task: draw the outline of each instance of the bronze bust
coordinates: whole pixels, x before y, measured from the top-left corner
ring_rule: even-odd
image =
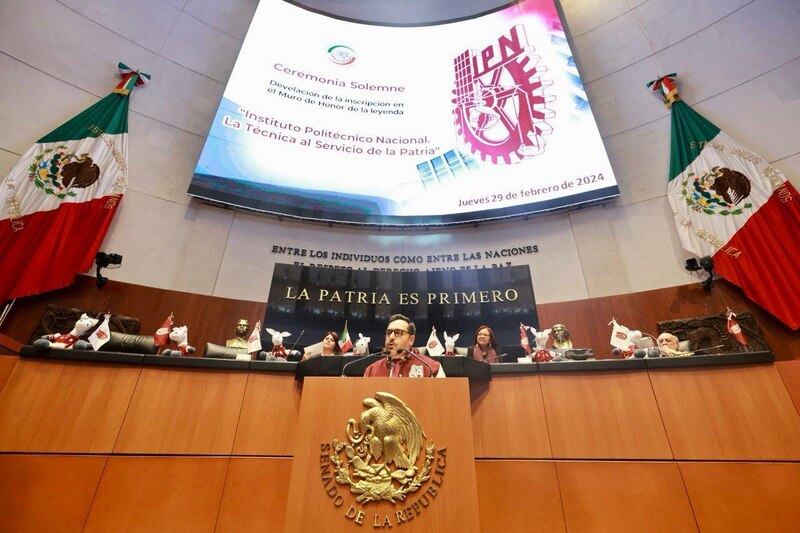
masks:
[[[247,348],[248,344],[247,340],[247,336],[249,328],[249,322],[245,319],[240,319],[237,323],[235,328],[236,334],[236,338],[226,340],[226,347],[239,348]]]
[[[556,324],[551,327],[553,338],[553,349],[572,349],[573,347],[572,343],[570,340],[570,334],[565,325],[561,324]]]

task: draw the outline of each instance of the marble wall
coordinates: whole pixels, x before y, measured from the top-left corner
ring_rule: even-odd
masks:
[[[332,252],[423,256],[422,268],[444,265],[427,263],[427,255],[465,253],[537,245],[538,252],[499,259],[461,260],[444,266],[489,265],[496,263],[530,264],[538,301],[544,303],[610,295],[685,284],[696,280],[681,268],[688,254],[680,249],[665,194],[669,153],[669,114],[644,84],[660,73],[678,71],[682,98],[728,133],[783,170],[800,188],[800,139],[794,125],[800,121],[800,1],[789,0],[562,0],[559,7],[622,194],[616,201],[601,206],[507,222],[425,231],[365,229],[293,222],[205,205],[185,195],[210,123],[258,2],[251,0],[0,0],[0,175],[4,175],[34,140],[110,92],[116,83],[115,68],[118,60],[153,74],[153,84],[133,95],[130,116],[130,171],[128,191],[102,249],[124,255],[123,268],[107,272],[110,278],[143,285],[248,300],[265,301],[274,263],[288,261],[345,266],[355,263],[331,259]],[[275,245],[330,251],[329,258],[320,261],[273,252]],[[376,2],[388,10],[394,2]]]

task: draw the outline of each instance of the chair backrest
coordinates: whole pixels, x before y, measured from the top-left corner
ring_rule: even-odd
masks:
[[[109,340],[100,349],[100,351],[129,353],[146,354],[157,354],[158,348],[154,343],[154,339],[152,335],[140,335],[120,333],[111,331]]]
[[[223,346],[208,342],[205,347],[203,357],[210,358],[237,359],[237,355],[247,353],[247,348],[236,348]]]
[[[497,351],[499,355],[506,354],[505,360],[516,362],[517,358],[522,357],[526,355],[524,348],[519,344],[514,344],[512,345],[504,345],[500,347]],[[535,346],[531,346],[531,347],[535,349]]]
[[[463,347],[455,347],[455,351],[456,355],[465,356],[469,355],[469,348]]]
[[[687,352],[691,351],[691,343],[689,340],[679,341],[678,350],[680,351]]]

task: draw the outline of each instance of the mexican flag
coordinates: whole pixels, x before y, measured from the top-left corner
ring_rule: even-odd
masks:
[[[69,286],[77,274],[90,270],[127,186],[127,121],[130,91],[133,86],[143,84],[149,79],[148,75],[132,70],[120,63],[119,68],[124,79],[111,94],[37,141],[21,158],[0,184],[0,302]]]
[[[340,340],[338,342],[341,352],[344,353],[348,351],[353,345],[352,339],[351,339],[346,321],[342,332],[340,336]]]
[[[797,265],[800,252],[800,196],[781,171],[773,166],[761,156],[736,142],[717,127],[680,100],[674,84],[674,73],[648,83],[652,90],[661,90],[666,104],[671,110],[671,152],[668,194],[682,247],[700,257],[711,256],[717,274],[740,287],[747,296],[794,330],[800,329],[800,269]]]

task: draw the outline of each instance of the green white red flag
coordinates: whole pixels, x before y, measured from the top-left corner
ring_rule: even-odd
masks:
[[[716,274],[741,288],[748,297],[793,329],[800,329],[800,270],[797,266],[800,248],[800,196],[782,172],[762,157],[735,141],[681,100],[674,84],[674,73],[648,83],[649,88],[662,92],[666,106],[671,109],[671,151],[668,196],[675,218],[679,238],[683,248],[700,257],[712,256]]]
[[[352,339],[351,339],[346,321],[338,343],[340,347],[341,352],[344,353],[348,351],[353,345]]]
[[[112,93],[43,137],[30,147],[0,184],[0,302],[56,289],[70,285],[78,273],[89,271],[127,186],[127,143],[129,95],[133,85],[143,85],[150,75],[131,70],[120,62],[119,67],[123,80]]]

